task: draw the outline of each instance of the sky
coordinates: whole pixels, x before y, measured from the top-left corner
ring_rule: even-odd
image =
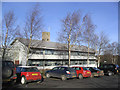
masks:
[[[57,40],[57,34],[61,29],[61,20],[66,16],[68,12],[72,12],[74,11],[81,10],[83,15],[89,13],[91,16],[92,22],[97,26],[95,31],[96,31],[97,35],[98,34],[102,31],[107,35],[111,42],[111,43],[115,41],[118,42],[118,2],[39,2],[42,13],[41,13],[43,17],[44,30],[48,32],[50,32],[50,41],[56,42]],[[7,12],[10,10],[13,10],[17,19],[17,23],[21,26],[19,27],[23,27],[25,25],[24,21],[25,22],[26,15],[31,8],[37,3],[35,2],[3,2],[2,5],[2,16]],[[21,29],[22,31],[22,28]]]

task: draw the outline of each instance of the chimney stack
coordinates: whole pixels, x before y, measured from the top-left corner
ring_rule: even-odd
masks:
[[[42,32],[42,41],[50,41],[50,32]]]

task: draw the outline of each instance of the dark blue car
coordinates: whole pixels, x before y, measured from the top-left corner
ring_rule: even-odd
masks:
[[[75,70],[69,67],[66,67],[63,66],[59,67],[55,67],[51,70],[47,71],[46,72],[45,74],[47,78],[54,77],[61,78],[61,80],[65,80],[69,78],[76,78],[77,76],[77,74]]]

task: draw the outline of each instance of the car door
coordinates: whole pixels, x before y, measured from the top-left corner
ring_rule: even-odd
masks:
[[[56,77],[57,77],[57,76],[59,72],[58,73],[59,67],[54,67],[50,72],[51,76]]]
[[[81,68],[77,67],[75,67],[75,69],[78,76],[81,72]]]
[[[64,67],[60,67],[57,72],[57,76],[61,78],[61,75],[65,75],[66,73],[66,68]]]

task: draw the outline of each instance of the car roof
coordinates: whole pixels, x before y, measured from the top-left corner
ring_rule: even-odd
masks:
[[[67,68],[71,68],[67,66],[57,66],[53,68],[58,68],[56,67],[60,68],[59,67]]]
[[[74,67],[82,67],[80,66],[71,66]]]
[[[16,66],[19,67],[24,68],[28,68],[37,67],[35,66]]]
[[[2,62],[12,62],[14,61],[6,60],[2,60]]]

